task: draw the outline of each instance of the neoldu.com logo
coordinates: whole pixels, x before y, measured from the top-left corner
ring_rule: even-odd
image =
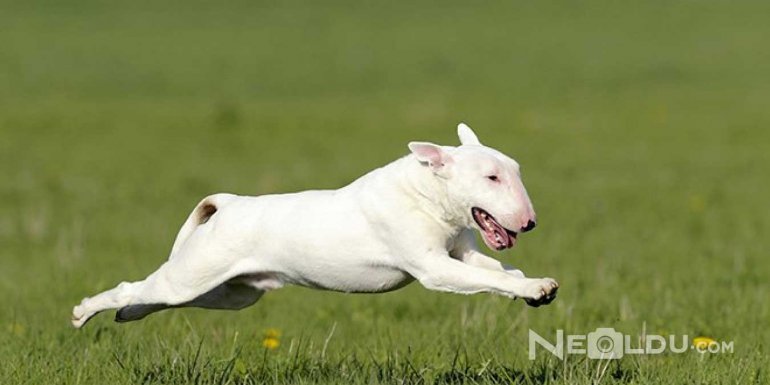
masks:
[[[619,359],[628,354],[660,354],[667,351],[678,354],[693,351],[701,353],[732,353],[734,348],[733,341],[723,341],[719,343],[707,337],[697,337],[691,342],[688,335],[671,335],[665,336],[653,334],[643,334],[637,338],[637,343],[632,345],[632,336],[623,334],[612,328],[601,327],[587,334],[574,334],[565,336],[564,331],[560,329],[556,331],[555,339],[552,343],[532,330],[529,330],[529,360],[535,360],[537,345],[563,360],[565,354],[584,354],[590,359]]]

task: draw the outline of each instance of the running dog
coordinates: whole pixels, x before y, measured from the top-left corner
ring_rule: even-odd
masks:
[[[206,197],[196,206],[181,228],[172,247],[169,259],[143,281],[121,283],[116,287],[86,299],[73,308],[72,323],[78,329],[99,311],[118,309],[115,320],[119,322],[139,320],[151,313],[168,308],[195,307],[218,309],[240,309],[252,305],[266,292],[290,284],[343,292],[379,293],[398,289],[415,280],[430,290],[466,294],[489,292],[513,298],[522,298],[532,307],[550,303],[555,298],[559,285],[552,278],[526,278],[522,272],[483,254],[477,247],[474,230],[479,231],[488,248],[500,251],[514,246],[519,234],[532,230],[536,223],[535,212],[521,179],[519,164],[501,152],[481,144],[473,131],[463,123],[458,128],[461,147],[442,146],[426,142],[409,142],[410,154],[365,175],[338,190],[317,190],[252,197],[222,193]]]

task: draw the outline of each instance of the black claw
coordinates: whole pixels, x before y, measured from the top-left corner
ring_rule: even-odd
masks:
[[[525,299],[526,302],[529,306],[534,307],[539,307],[540,305],[541,304],[539,300],[529,299]]]
[[[546,305],[551,303],[556,297],[556,291],[551,292],[551,293],[536,300],[534,299],[525,299],[525,302],[530,306],[534,307],[538,307],[542,305]]]

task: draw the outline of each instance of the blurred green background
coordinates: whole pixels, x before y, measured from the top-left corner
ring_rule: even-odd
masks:
[[[770,92],[770,2],[759,1],[338,2],[177,2],[0,2],[0,363],[2,383],[726,383],[767,383],[768,220]],[[494,255],[534,276],[554,276],[562,285],[557,301],[539,309],[489,295],[464,297],[426,291],[417,284],[383,295],[353,295],[289,288],[268,294],[255,306],[237,313],[186,309],[156,314],[141,322],[117,325],[109,313],[97,317],[81,332],[69,327],[70,310],[80,299],[126,280],[141,280],[166,258],[178,228],[200,197],[219,191],[253,195],[340,186],[406,153],[410,139],[456,145],[455,126],[461,120],[472,125],[483,142],[519,160],[540,224],[511,251]],[[556,329],[583,334],[605,325],[630,334],[648,333],[701,335],[735,343],[735,353],[703,356],[696,353],[628,357],[605,366],[575,355],[563,363],[543,351],[534,362],[527,359],[528,328],[552,339]],[[280,346],[272,351],[261,346],[268,327],[280,330]]]

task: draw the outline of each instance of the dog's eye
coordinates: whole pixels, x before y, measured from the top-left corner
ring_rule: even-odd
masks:
[[[488,179],[494,182],[498,182],[499,180],[498,176],[496,175],[489,175],[491,176],[487,176],[487,180]]]

